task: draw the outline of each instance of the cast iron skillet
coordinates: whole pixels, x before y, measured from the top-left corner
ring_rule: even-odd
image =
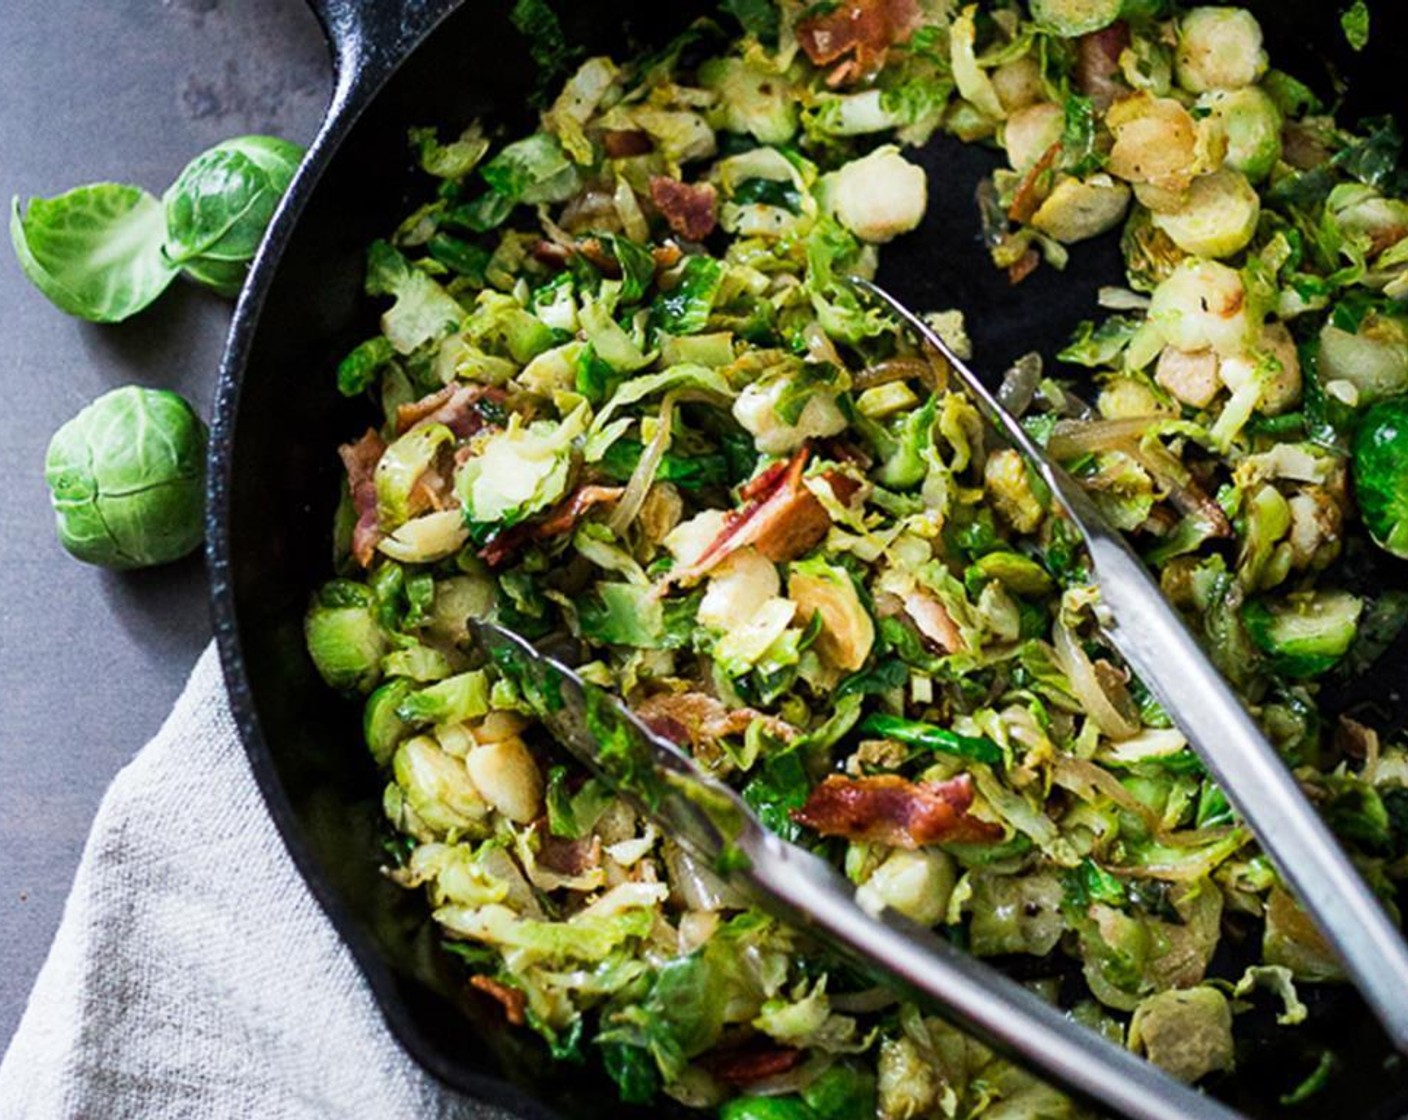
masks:
[[[208,534],[215,626],[234,712],[257,780],[296,864],[352,951],[396,1036],[420,1063],[450,1085],[535,1117],[625,1115],[613,1088],[581,1068],[555,1064],[524,1033],[503,1030],[497,1010],[468,989],[454,959],[442,951],[422,898],[385,882],[379,781],[361,743],[358,706],[337,698],[318,679],[304,651],[301,622],[310,591],[330,574],[330,526],[341,478],[335,447],[366,428],[367,406],[339,397],[332,378],[335,360],[374,329],[375,313],[360,294],[364,248],[391,229],[425,191],[406,152],[406,127],[431,123],[456,129],[480,113],[518,129],[532,122],[526,103],[534,82],[525,42],[507,19],[507,0],[311,0],[333,48],[338,77],[327,119],[267,236],[235,314],[221,374],[211,444]],[[938,140],[923,156],[931,178],[931,208],[924,229],[887,249],[881,279],[920,307],[965,307],[982,367],[1000,371],[1008,359],[1035,346],[1051,352],[1093,308],[1095,288],[1122,275],[1114,238],[1077,248],[1069,273],[1044,269],[1015,291],[991,266],[978,241],[973,188],[995,159],[981,149]],[[1281,1114],[1275,1101],[1314,1067],[1322,1046],[1334,1045],[1344,1062],[1331,1091],[1294,1114],[1388,1118],[1408,1112],[1408,1076],[1384,1064],[1387,1048],[1357,997],[1343,988],[1313,990],[1313,1025],[1294,1031],[1255,1028],[1236,1079],[1218,1090],[1249,1114]],[[1372,47],[1362,55],[1348,54],[1328,0],[1258,3],[1278,62],[1328,88],[1330,71],[1351,77],[1349,114],[1394,111],[1408,119],[1402,83],[1408,68],[1408,18],[1395,0],[1375,5]],[[623,53],[628,40],[657,45],[688,24],[708,0],[663,4],[640,0],[561,2],[570,38],[594,52]],[[1370,677],[1332,698],[1336,706],[1378,704],[1380,721],[1403,717],[1393,696],[1408,676],[1408,643],[1400,642]],[[1408,585],[1402,568],[1379,567],[1360,578]]]

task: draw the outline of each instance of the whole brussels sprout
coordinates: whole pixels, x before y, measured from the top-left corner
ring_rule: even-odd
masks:
[[[164,197],[166,224],[165,256],[194,279],[229,297],[237,294],[267,226],[303,155],[302,147],[271,136],[246,136],[223,142],[200,154],[186,166]]]
[[[189,404],[174,392],[127,386],[101,396],[58,430],[49,444],[44,475],[51,492],[60,542],[74,557],[89,563],[116,569],[130,569],[166,563],[190,553],[202,541],[206,427]]]

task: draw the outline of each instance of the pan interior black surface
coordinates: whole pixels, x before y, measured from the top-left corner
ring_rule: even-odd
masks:
[[[310,591],[330,573],[330,524],[342,475],[334,448],[363,429],[371,415],[335,392],[335,360],[371,332],[375,313],[360,294],[365,245],[389,231],[422,193],[404,141],[408,126],[431,123],[452,129],[479,114],[511,128],[528,124],[533,75],[526,44],[500,4],[471,4],[449,18],[391,79],[352,128],[315,185],[270,277],[259,316],[236,326],[231,354],[248,350],[239,391],[223,394],[236,411],[220,425],[214,465],[216,611],[235,707],[257,775],[294,856],[358,959],[396,1033],[419,1060],[447,1082],[539,1115],[627,1115],[613,1087],[575,1067],[555,1066],[523,1033],[503,1031],[496,1008],[467,991],[454,959],[442,951],[422,899],[385,881],[379,780],[361,744],[358,707],[336,698],[318,679],[304,652],[301,621]],[[1056,349],[1076,322],[1093,314],[1095,288],[1120,278],[1118,255],[1111,240],[1077,248],[1068,274],[1045,269],[1015,291],[991,266],[978,240],[973,190],[994,159],[985,150],[937,140],[922,157],[930,173],[931,211],[922,230],[886,250],[882,279],[923,307],[961,306],[968,312],[981,366],[993,371],[1029,348]],[[1385,1047],[1359,1001],[1341,988],[1318,992],[1314,1029],[1255,1031],[1229,1099],[1252,1114],[1281,1115],[1276,1097],[1316,1064],[1322,1046],[1335,1045],[1347,1062],[1332,1097],[1296,1110],[1302,1116],[1399,1116],[1406,1076],[1384,1066]],[[1351,111],[1407,111],[1402,76],[1408,69],[1408,20],[1398,2],[1375,6],[1375,38],[1364,56],[1351,56],[1337,32],[1337,5],[1306,1],[1258,4],[1277,59],[1328,86],[1327,67],[1352,76]],[[662,44],[704,6],[609,1],[566,6],[569,37],[593,52],[621,55],[627,38]],[[1370,676],[1331,704],[1380,698],[1408,677],[1408,651],[1401,642]],[[1377,569],[1365,578],[1408,585],[1401,567]]]

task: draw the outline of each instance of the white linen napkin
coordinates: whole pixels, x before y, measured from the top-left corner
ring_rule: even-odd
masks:
[[[297,874],[257,790],[229,710],[217,654],[206,649],[166,724],[117,777],[101,803],[56,938],[0,1070],[0,1117],[4,1120],[344,1120],[507,1120],[504,1113],[447,1091],[416,1065],[393,1040],[350,955]]]

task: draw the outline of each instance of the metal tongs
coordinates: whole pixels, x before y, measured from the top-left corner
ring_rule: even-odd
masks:
[[[984,418],[1022,455],[1030,469],[1047,485],[1064,518],[1082,534],[1099,594],[1096,615],[1104,634],[1151,691],[1203,761],[1335,951],[1345,969],[1399,1051],[1408,1052],[1408,945],[1300,788],[1292,774],[1122,536],[1100,513],[1084,489],[1043,450],[942,338],[896,298],[869,281],[852,277],[847,281],[857,291],[886,307],[946,360]]]
[[[493,623],[470,620],[471,631],[504,675],[515,681],[549,731],[572,754],[657,821],[665,835],[759,907],[834,948],[867,971],[904,988],[995,1049],[1013,1057],[1092,1104],[1135,1120],[1239,1120],[1239,1114],[1068,1018],[1057,1007],[928,930],[889,910],[873,912],[858,904],[855,887],[829,863],[768,831],[735,790],[705,773],[678,745],[654,732],[612,694],[587,681],[516,634]]]
[[[916,995],[977,1038],[1039,1072],[1091,1104],[1135,1120],[1237,1120],[1239,1114],[1073,1021],[1033,992],[894,911],[862,907],[853,884],[824,860],[768,831],[736,791],[704,772],[678,745],[651,730],[618,699],[514,633],[493,623],[470,620],[472,633],[503,674],[514,680],[557,740],[577,758],[650,815],[671,839],[755,904],[839,951],[861,967]],[[1408,1050],[1408,948],[1298,787],[1286,767],[1117,531],[1104,520],[1082,488],[1045,454],[941,338],[895,299],[868,281],[850,281],[868,296],[885,304],[947,360],[988,422],[1007,438],[1050,489],[1061,512],[1083,535],[1100,593],[1098,618],[1106,634],[1177,723],[1331,941],[1358,986],[1400,1049]]]

